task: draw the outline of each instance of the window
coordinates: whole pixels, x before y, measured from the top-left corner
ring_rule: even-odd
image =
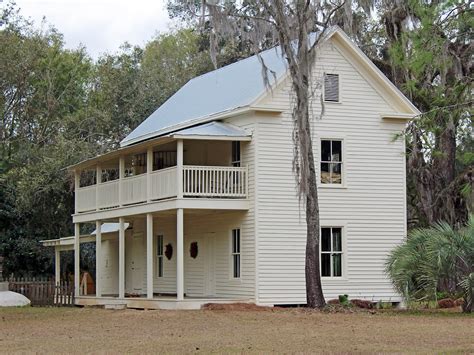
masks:
[[[342,259],[343,255],[342,244],[342,228],[333,228],[321,228],[321,244],[320,248],[321,252],[321,277],[342,277]]]
[[[339,102],[339,75],[337,74],[324,74],[324,101],[331,102]]]
[[[342,151],[342,140],[321,140],[321,161],[320,165],[321,183],[324,184],[342,184],[342,166],[343,162]]]
[[[240,167],[241,163],[240,141],[233,141],[232,144],[232,163],[231,161],[232,166],[236,167]]]
[[[163,277],[163,254],[164,256],[163,239],[164,239],[163,235],[158,235],[157,238],[157,273],[158,277]]]
[[[235,278],[240,278],[240,229],[233,229],[232,232],[232,248],[231,252],[232,260],[232,277]]]

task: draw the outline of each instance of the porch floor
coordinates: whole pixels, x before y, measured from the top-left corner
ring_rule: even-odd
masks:
[[[131,297],[119,298],[115,296],[109,296],[97,297],[93,295],[89,295],[87,296],[80,296],[75,298],[75,304],[78,306],[105,306],[140,309],[154,309],[177,310],[196,310],[201,309],[203,305],[210,303],[228,304],[237,303],[251,303],[253,300],[246,298],[235,298],[213,297],[185,297],[184,300],[177,300],[175,296],[156,296],[152,299],[149,299],[144,296],[140,297]]]

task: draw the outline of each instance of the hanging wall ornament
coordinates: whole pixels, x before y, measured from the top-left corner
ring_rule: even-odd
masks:
[[[190,245],[190,255],[194,260],[198,255],[198,243],[196,242],[192,242]]]
[[[170,260],[171,260],[173,253],[173,248],[171,243],[170,243],[165,246],[165,255],[169,261]]]

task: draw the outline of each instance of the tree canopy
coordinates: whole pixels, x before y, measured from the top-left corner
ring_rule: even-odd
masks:
[[[62,237],[72,234],[73,193],[71,180],[64,168],[80,160],[116,148],[119,141],[192,77],[254,54],[254,44],[250,35],[221,38],[215,44],[210,22],[198,27],[186,7],[173,0],[172,15],[183,20],[181,27],[161,34],[141,47],[125,44],[115,53],[105,54],[95,60],[88,55],[86,48],[66,49],[62,34],[48,24],[39,27],[25,19],[15,5],[7,4],[2,10],[0,25],[0,105],[2,113],[0,159],[0,254],[6,257],[5,273],[42,275],[52,272],[51,251],[39,245],[38,240]],[[472,117],[472,41],[474,16],[468,2],[450,1],[378,1],[351,1],[335,13],[332,23],[340,25],[376,64],[415,104],[424,114],[410,124],[405,135],[407,146],[408,214],[411,227],[424,227],[441,220],[456,228],[466,223],[473,204],[473,171],[474,153]],[[263,49],[273,44],[271,37],[257,36],[258,46]],[[233,24],[247,31],[254,30],[241,20]],[[352,16],[342,16],[340,12],[351,10]]]

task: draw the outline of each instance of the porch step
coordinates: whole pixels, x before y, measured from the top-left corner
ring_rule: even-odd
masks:
[[[113,303],[109,304],[105,304],[103,305],[104,309],[118,310],[122,310],[127,308],[127,303]]]

